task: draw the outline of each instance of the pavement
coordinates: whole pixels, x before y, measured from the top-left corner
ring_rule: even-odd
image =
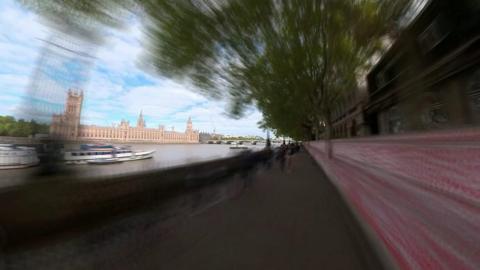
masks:
[[[227,186],[217,187],[231,195],[228,199],[213,200],[206,206],[169,214],[170,218],[158,217],[158,211],[165,213],[165,205],[160,209],[133,214],[114,224],[107,225],[95,232],[76,236],[70,240],[50,246],[4,254],[3,267],[7,269],[194,269],[277,269],[382,269],[382,265],[344,201],[320,168],[306,152],[300,152],[292,157],[291,167],[282,171],[277,161],[269,168],[263,168],[245,178],[239,176]],[[240,192],[231,193],[232,185],[243,185]]]

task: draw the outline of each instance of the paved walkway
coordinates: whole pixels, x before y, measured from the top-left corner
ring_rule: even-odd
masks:
[[[336,191],[307,153],[301,153],[294,156],[290,173],[283,173],[276,167],[258,173],[252,187],[237,198],[217,205],[187,220],[172,233],[168,238],[151,248],[135,260],[140,269],[277,269],[376,269],[380,268],[377,258],[373,255],[364,238]]]
[[[252,185],[237,196],[192,214],[170,221],[170,225],[158,221],[159,217],[154,213],[137,214],[122,221],[126,225],[119,229],[102,229],[95,233],[76,238],[82,238],[56,247],[10,254],[5,263],[8,269],[34,269],[138,269],[193,269],[197,270],[234,269],[272,269],[276,270],[291,269],[379,269],[380,265],[336,190],[325,177],[322,171],[306,153],[299,153],[293,157],[291,171],[287,173],[282,172],[276,163],[271,169],[262,169],[253,176]]]

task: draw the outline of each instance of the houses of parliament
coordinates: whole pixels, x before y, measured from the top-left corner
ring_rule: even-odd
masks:
[[[135,127],[131,126],[128,121],[122,120],[119,126],[105,127],[93,125],[81,125],[80,120],[84,95],[82,91],[69,90],[67,96],[64,114],[53,114],[50,128],[50,136],[57,139],[77,141],[93,141],[126,142],[170,143],[199,143],[199,131],[193,130],[191,118],[188,119],[185,132],[168,131],[162,126],[155,128],[147,128],[142,113],[139,116]]]

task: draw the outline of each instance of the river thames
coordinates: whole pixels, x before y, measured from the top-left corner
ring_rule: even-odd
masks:
[[[64,165],[70,172],[87,180],[95,176],[104,176],[106,177],[114,175],[133,173],[147,170],[151,170],[178,166],[203,161],[227,157],[238,154],[240,150],[235,150],[229,149],[230,145],[204,144],[132,144],[131,146],[133,151],[150,150],[155,150],[154,157],[151,159],[135,161],[106,165]],[[26,169],[0,170],[0,187],[10,186],[24,183],[34,180],[33,176],[38,170],[38,166]],[[252,145],[248,144],[249,149],[256,151],[263,148],[265,144],[257,145]],[[67,146],[67,149],[72,148],[78,148],[78,146]]]

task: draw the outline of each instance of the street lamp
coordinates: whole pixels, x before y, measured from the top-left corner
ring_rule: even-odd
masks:
[[[266,144],[266,148],[270,148],[271,146],[271,142],[269,134],[269,130],[267,130],[267,135]]]

